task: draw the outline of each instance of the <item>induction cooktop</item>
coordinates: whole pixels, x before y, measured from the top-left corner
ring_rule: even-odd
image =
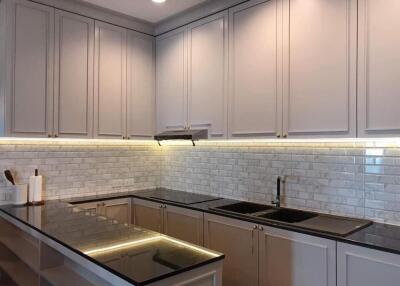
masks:
[[[189,205],[199,203],[216,200],[218,200],[221,198],[206,195],[190,193],[176,191],[168,190],[167,192],[162,190],[158,190],[158,191],[151,195],[150,198],[152,198],[170,202],[181,203],[179,204]]]

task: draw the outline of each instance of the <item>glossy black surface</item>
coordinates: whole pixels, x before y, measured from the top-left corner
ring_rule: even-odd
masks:
[[[157,233],[130,225],[122,224],[110,219],[92,214],[89,212],[64,202],[52,201],[40,206],[26,206],[22,207],[4,206],[0,208],[2,212],[39,231],[45,235],[101,266],[107,270],[136,285],[143,285],[172,276],[218,260],[223,259],[223,255],[187,244]]]
[[[348,243],[383,251],[398,254],[400,255],[400,227],[378,223],[372,223],[371,225],[361,229],[356,229],[355,232],[349,235],[336,235],[331,231],[336,231],[343,228],[343,224],[347,224],[353,219],[340,217],[321,215],[299,223],[290,224],[264,220],[254,216],[235,214],[231,212],[221,211],[217,211],[215,208],[236,203],[241,203],[241,201],[229,199],[218,199],[214,200],[196,204],[187,205],[176,203],[169,203],[169,204],[191,209],[224,216],[254,223],[288,230]],[[159,199],[151,198],[156,194],[163,192],[170,192],[177,196],[181,194],[186,197],[186,193],[173,190],[163,189],[150,189],[141,191],[129,192],[122,192],[114,194],[75,198],[74,202],[81,201],[87,202],[91,201],[104,200],[116,198],[135,197],[156,202],[166,202]],[[46,215],[49,219],[57,221],[57,218],[51,218],[52,214],[63,213],[53,210]],[[82,221],[76,225],[81,225],[80,231],[89,223]],[[164,255],[158,256],[154,259],[164,261]],[[100,218],[91,218],[95,221],[100,221],[105,220]],[[24,216],[22,211],[17,217]],[[44,231],[49,231],[48,224]],[[175,264],[170,264],[171,268],[175,267]],[[182,255],[180,259],[187,255]],[[97,259],[105,259],[105,257]],[[322,228],[324,230],[317,230]]]
[[[280,221],[290,223],[294,223],[301,222],[314,217],[318,216],[318,214],[298,210],[286,209],[279,209],[272,212],[267,213],[259,215],[258,217],[263,218]]]
[[[205,195],[190,193],[178,192],[170,190],[163,189],[159,189],[155,191],[154,191],[150,198],[162,200],[164,201],[178,203],[187,205],[205,202],[220,199],[215,197]]]
[[[269,209],[273,209],[271,208],[273,207],[264,205],[248,202],[238,202],[240,203],[235,203],[221,206],[214,208],[217,210],[227,211],[230,212],[244,214],[251,214],[262,211],[265,211]]]

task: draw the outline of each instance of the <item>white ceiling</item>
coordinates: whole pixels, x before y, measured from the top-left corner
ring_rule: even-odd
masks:
[[[150,0],[83,0],[83,1],[111,10],[141,19],[145,20],[152,23],[156,23],[181,12],[187,9],[197,5],[208,0],[167,0],[163,3],[155,3]]]

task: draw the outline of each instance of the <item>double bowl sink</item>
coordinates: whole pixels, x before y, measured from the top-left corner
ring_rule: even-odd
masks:
[[[250,217],[254,219],[264,220],[272,222],[290,225],[307,229],[340,236],[345,236],[355,231],[370,225],[372,222],[367,220],[344,217],[317,213],[287,208],[279,208],[267,205],[258,204],[249,202],[238,202],[230,204],[214,207],[211,209],[220,212]]]

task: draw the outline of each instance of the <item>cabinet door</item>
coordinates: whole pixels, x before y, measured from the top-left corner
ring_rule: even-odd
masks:
[[[379,285],[390,286],[398,286],[400,279],[400,256],[393,254],[347,244],[342,243],[338,243],[337,253],[338,257],[337,265],[338,279],[338,286],[375,286]]]
[[[284,101],[284,135],[304,137],[320,136],[327,137],[356,137],[356,76],[357,54],[357,0],[284,0]]]
[[[263,231],[260,234],[260,285],[265,286],[336,286],[336,242],[334,241],[302,234],[283,230],[269,227],[262,227]]]
[[[170,129],[182,129],[186,127],[187,123],[187,28],[185,27],[173,31],[158,37],[156,41],[157,49],[156,67],[157,73],[157,83],[156,87],[157,105],[157,132],[161,132]]]
[[[399,96],[400,84],[398,75],[400,74],[400,40],[397,36],[400,31],[400,2],[395,0],[386,0],[383,5],[381,1],[373,0],[359,0],[359,32],[358,93],[358,134],[360,137],[395,136],[400,136]]]
[[[238,286],[246,285],[251,286],[258,285],[258,233],[256,225],[243,221],[210,214],[204,214],[204,239],[205,247],[226,254],[223,264],[223,285]]]
[[[136,199],[136,197],[133,201],[132,210],[132,220],[134,225],[141,227],[158,232],[163,233],[163,206],[162,204],[144,200]]]
[[[103,201],[102,207],[103,205],[103,215],[109,218],[117,220],[119,222],[129,224],[131,223],[131,199],[117,199],[115,200],[108,200],[104,202]]]
[[[23,0],[14,0],[8,2],[8,38],[8,42],[9,76],[6,82],[8,86],[7,91],[7,135],[12,136],[47,137],[51,135],[53,119],[53,61],[54,39],[54,9],[46,6]]]
[[[229,10],[229,53],[230,57],[229,66],[230,95],[229,100],[229,134],[231,138],[252,137],[274,137],[281,131],[282,99],[278,84],[279,70],[277,63],[279,62],[278,35],[279,26],[278,15],[279,11],[276,0],[268,1],[250,1]]]
[[[166,235],[174,237],[187,242],[203,246],[203,212],[195,211],[183,208],[167,205],[164,211],[164,232]]]
[[[155,119],[155,42],[153,37],[130,31],[128,35],[127,74],[127,136],[138,138],[150,138],[154,135]]]
[[[95,24],[95,80],[94,117],[95,137],[110,138],[120,138],[125,137],[126,131],[126,36],[126,30],[116,26],[96,21]]]
[[[228,53],[228,36],[227,32],[228,24],[228,13],[225,11],[198,21],[188,26],[188,48],[189,64],[188,85],[189,107],[188,111],[189,117],[189,124],[192,129],[201,128],[209,129],[209,136],[213,138],[222,138],[226,137],[227,121],[227,97]]]
[[[94,20],[70,13],[58,10],[56,10],[55,17],[55,72],[54,125],[55,135],[62,137],[78,137],[89,138],[92,136],[93,116],[93,70],[94,48]]]

